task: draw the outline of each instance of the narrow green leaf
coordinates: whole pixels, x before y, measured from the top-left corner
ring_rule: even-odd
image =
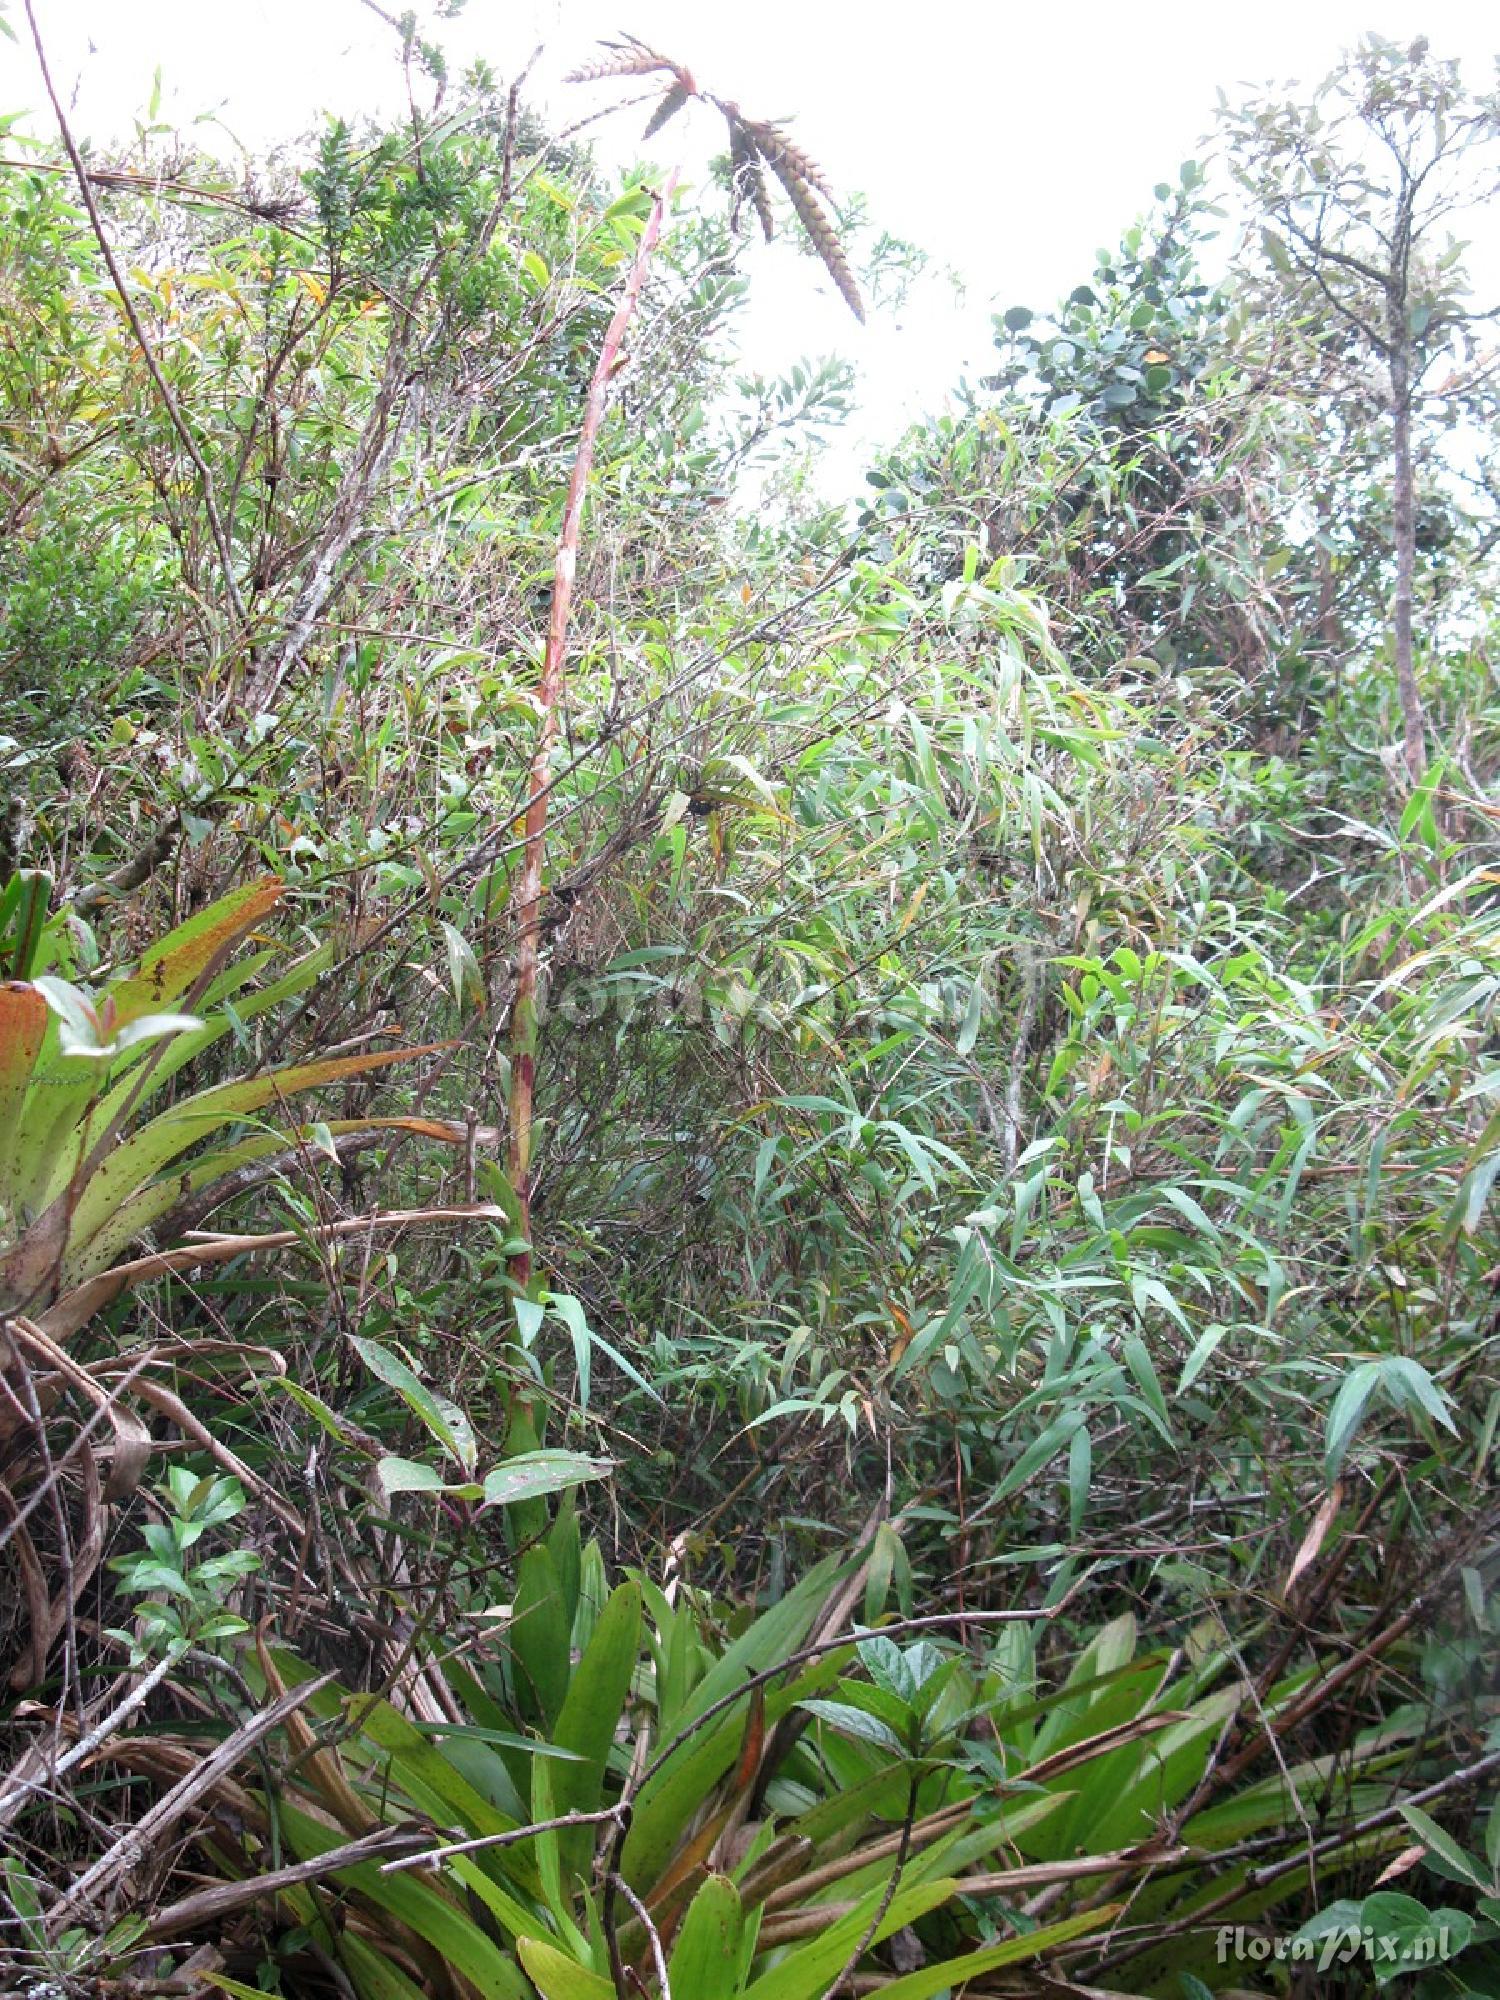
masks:
[[[436,1440],[466,1472],[473,1466],[472,1438],[463,1438],[439,1402],[410,1367],[397,1355],[376,1341],[357,1335],[349,1335],[351,1343],[372,1374],[385,1385],[394,1389]]]
[[[1403,1817],[1416,1833],[1431,1855],[1446,1864],[1446,1870],[1456,1879],[1484,1893],[1493,1889],[1492,1881],[1454,1839],[1422,1810],[1413,1805],[1401,1804],[1399,1809]]]
[[[1080,1427],[1073,1435],[1069,1449],[1070,1532],[1075,1536],[1080,1532],[1086,1513],[1092,1478],[1092,1447],[1090,1433],[1086,1427]]]
[[[463,1011],[466,1007],[482,1013],[487,1001],[484,980],[474,952],[460,931],[447,921],[441,921],[440,926],[445,939],[450,979],[456,1005]]]
[[[854,1905],[854,1909],[819,1935],[792,1947],[780,1963],[754,1980],[746,1990],[744,2000],[821,2000],[827,1985],[839,1972],[850,1953],[870,1929],[871,1922],[885,1899],[886,1885],[881,1881]],[[945,1877],[898,1891],[885,1910],[870,1940],[872,1947],[952,1898],[960,1886],[952,1877]]]
[[[1345,1379],[1329,1411],[1325,1437],[1325,1471],[1330,1479],[1335,1475],[1358,1429],[1368,1403],[1380,1380],[1381,1366],[1377,1361],[1357,1364]]]
[[[879,2000],[934,2000],[946,1991],[958,1992],[968,1981],[1005,1966],[1030,1962],[1054,1947],[1109,1925],[1119,1914],[1124,1905],[1112,1904],[1080,1912],[1060,1921],[955,1958],[938,1961],[881,1986]]]
[[[985,981],[982,973],[975,977],[956,1044],[957,1053],[962,1057],[968,1057],[975,1047],[983,1020],[985,993]]]
[[[1144,1340],[1134,1331],[1123,1334],[1121,1346],[1122,1355],[1149,1408],[1157,1420],[1159,1428],[1168,1443],[1175,1443],[1165,1400],[1156,1371]]]
[[[386,1909],[432,1944],[455,1970],[494,2000],[526,2000],[525,1988],[514,1966],[472,1917],[410,1872],[383,1875],[376,1863],[361,1863],[335,1872],[332,1882],[358,1889],[380,1908]],[[312,1858],[339,1844],[342,1834],[299,1810],[283,1799],[277,1808],[284,1835],[297,1858]]]
[[[1022,1487],[1055,1458],[1084,1422],[1083,1412],[1069,1409],[1046,1426],[1040,1435],[1023,1452],[1010,1471],[976,1512],[975,1517],[996,1507]]]

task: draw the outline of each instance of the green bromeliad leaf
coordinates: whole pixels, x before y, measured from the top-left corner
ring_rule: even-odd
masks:
[[[522,1939],[518,1946],[518,1953],[523,1967],[545,2000],[615,2000],[615,1990],[611,1981],[579,1963],[552,1944],[540,1939]]]
[[[230,951],[278,904],[281,882],[266,876],[243,886],[188,920],[147,951],[137,971],[93,993],[54,977],[0,986],[0,1309],[37,1308],[107,1270],[182,1200],[232,1186],[239,1170],[296,1142],[295,1134],[251,1132],[210,1153],[201,1142],[289,1096],[401,1062],[430,1051],[398,1049],[312,1060],[208,1087],[141,1123],[141,1108],[194,1057],[249,1020],[307,988],[331,960],[331,944],[298,958],[280,977],[244,993],[274,955],[269,947],[228,965]],[[456,1132],[429,1119],[341,1121],[328,1134],[400,1128],[456,1143]],[[187,1168],[168,1171],[191,1152]]]
[[[701,1885],[683,1921],[668,1967],[673,1992],[699,1996],[699,2000],[735,2000],[744,1980],[746,1936],[745,1914],[738,1889],[729,1877],[714,1872]]]
[[[67,1277],[72,1282],[103,1269],[123,1251],[130,1239],[122,1230],[119,1215],[125,1201],[180,1155],[217,1128],[297,1092],[363,1074],[432,1052],[429,1047],[309,1061],[258,1077],[213,1086],[169,1109],[113,1150],[91,1178],[73,1213]]]
[[[160,1011],[190,991],[196,982],[215,971],[227,952],[276,907],[285,889],[278,877],[264,876],[240,886],[177,927],[146,951],[136,972],[108,988],[116,1025],[123,1025],[146,1013]]]

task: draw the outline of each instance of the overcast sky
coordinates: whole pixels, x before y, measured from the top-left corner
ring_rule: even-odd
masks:
[[[863,434],[883,435],[939,403],[962,367],[978,374],[988,365],[988,315],[994,303],[1044,306],[1087,277],[1095,249],[1113,240],[1185,158],[1201,157],[1219,86],[1321,78],[1343,48],[1371,28],[1396,40],[1428,34],[1435,54],[1459,56],[1471,85],[1492,82],[1499,35],[1475,0],[1258,0],[1220,5],[971,0],[754,0],[470,0],[457,19],[434,31],[461,60],[480,53],[507,77],[544,41],[531,95],[555,126],[609,102],[611,86],[563,86],[561,78],[602,37],[626,28],[691,67],[703,83],[760,117],[795,118],[797,134],[840,191],[863,191],[876,221],[963,273],[967,306],[936,284],[902,313],[875,314],[862,334],[814,266],[761,257],[743,349],[746,365],[772,371],[803,355],[842,351],[860,368]],[[354,115],[402,102],[392,32],[356,0],[34,0],[56,77],[74,103],[78,129],[99,138],[128,134],[163,69],[162,117],[186,124],[208,111],[250,149],[298,134],[326,109]],[[38,132],[49,127],[17,0],[8,11],[22,44],[0,43],[0,112],[29,108]],[[723,144],[710,113],[670,125],[652,147],[663,163],[681,155],[690,174]],[[616,120],[605,149],[629,152],[643,115],[637,110]]]

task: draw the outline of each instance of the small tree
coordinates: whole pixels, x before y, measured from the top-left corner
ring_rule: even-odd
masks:
[[[1372,36],[1342,60],[1307,105],[1267,95],[1225,111],[1235,177],[1251,197],[1263,251],[1293,309],[1330,364],[1322,378],[1345,394],[1367,390],[1372,361],[1383,380],[1391,473],[1394,580],[1390,627],[1402,713],[1404,762],[1414,783],[1426,769],[1426,727],[1414,659],[1413,610],[1417,547],[1416,462],[1424,431],[1477,379],[1472,371],[1478,324],[1493,315],[1473,311],[1454,224],[1462,211],[1476,209],[1500,187],[1500,94],[1466,94],[1455,63],[1432,59],[1425,38],[1405,48]],[[1441,387],[1427,386],[1441,359],[1450,365]]]

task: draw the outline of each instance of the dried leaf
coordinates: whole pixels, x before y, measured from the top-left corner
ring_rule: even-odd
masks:
[[[738,234],[742,204],[747,198],[755,208],[768,242],[774,234],[774,220],[765,186],[762,164],[749,129],[731,110],[725,114],[729,120],[732,201],[730,218],[731,228]]]
[[[1426,1849],[1420,1844],[1401,1850],[1377,1877],[1375,1883],[1376,1888],[1406,1873],[1414,1866],[1426,1858]]]
[[[742,1791],[751,1784],[758,1773],[765,1740],[765,1690],[763,1684],[757,1684],[752,1690],[734,1783],[736,1791]]]
[[[1318,1510],[1293,1562],[1285,1582],[1283,1594],[1289,1595],[1299,1579],[1316,1559],[1341,1504],[1343,1496],[1341,1482],[1335,1481]]]

